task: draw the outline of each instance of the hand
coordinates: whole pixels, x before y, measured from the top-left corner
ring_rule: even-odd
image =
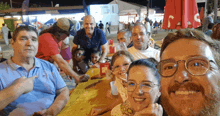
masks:
[[[87,74],[80,76],[79,78],[79,82],[84,82],[88,81],[89,77],[89,75],[85,75]]]
[[[37,113],[42,116],[54,116],[53,112],[47,109],[43,109],[45,110],[38,111]]]
[[[23,76],[16,80],[15,81],[13,84],[16,85],[21,89],[23,89],[23,94],[27,93],[33,90],[34,83],[34,79],[38,76],[35,75],[35,76],[28,78]]]
[[[163,109],[161,105],[156,103],[155,104],[151,104],[146,108],[144,108],[144,109],[140,111],[135,113],[134,116],[143,116],[141,115],[145,116],[147,115],[148,116],[162,116],[163,114]]]
[[[101,106],[103,107],[101,107],[100,106],[96,107],[92,108],[92,109],[90,113],[91,116],[96,116],[101,114],[106,111],[106,107]]]

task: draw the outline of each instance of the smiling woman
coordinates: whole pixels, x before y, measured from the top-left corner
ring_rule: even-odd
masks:
[[[136,61],[132,62],[128,70],[127,87],[126,85],[128,95],[128,99],[121,104],[120,104],[113,109],[111,114],[114,116],[118,115],[122,116],[127,115],[132,115],[136,116],[143,115],[151,115],[162,116],[163,112],[162,106],[156,103],[158,100],[160,96],[160,90],[159,92],[160,84],[160,76],[156,68],[156,63],[154,62],[158,62],[154,59],[141,59]]]

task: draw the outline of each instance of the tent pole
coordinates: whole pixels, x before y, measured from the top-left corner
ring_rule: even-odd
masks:
[[[214,3],[214,22],[218,21],[217,20],[217,12],[218,4],[218,0],[215,0]]]

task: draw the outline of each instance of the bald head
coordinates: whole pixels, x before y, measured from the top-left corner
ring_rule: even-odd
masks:
[[[92,36],[94,31],[95,25],[95,20],[93,16],[91,15],[87,15],[86,17],[85,15],[83,22],[83,26],[85,30],[87,36],[90,37]]]

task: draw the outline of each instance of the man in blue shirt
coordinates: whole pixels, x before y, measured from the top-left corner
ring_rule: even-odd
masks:
[[[4,62],[0,63],[0,101],[0,115],[11,115],[23,116],[32,115],[35,111],[43,115],[56,115],[60,112],[67,102],[69,98],[69,91],[55,66],[49,62],[39,59],[35,57],[38,49],[38,38],[36,30],[33,27],[24,26],[16,29],[13,33],[13,37],[11,41],[12,46],[14,51],[14,56]]]
[[[100,51],[102,51],[102,55],[99,61],[103,62],[104,61],[107,54],[107,50],[108,44],[105,35],[102,30],[95,28],[95,20],[93,16],[89,15],[87,15],[86,17],[85,15],[83,22],[83,26],[84,28],[78,31],[76,36],[75,36],[73,41],[72,54],[76,50],[78,45],[85,50],[85,54],[86,56],[85,61],[86,61],[90,60],[91,52],[94,49]]]

